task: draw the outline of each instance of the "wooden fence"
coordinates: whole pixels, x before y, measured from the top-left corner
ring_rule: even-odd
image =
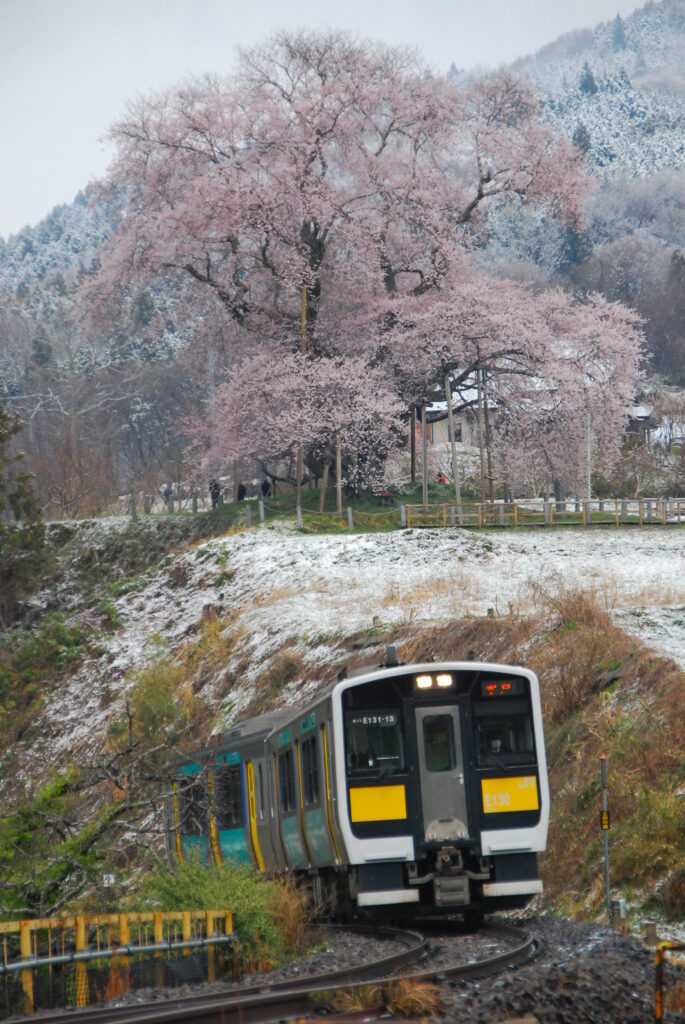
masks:
[[[633,500],[621,499],[554,502],[544,498],[519,502],[463,503],[460,517],[454,504],[406,505],[402,515],[403,523],[407,528],[460,526],[472,528],[515,527],[565,525],[578,526],[601,525],[659,525],[685,524],[685,499],[658,498]]]

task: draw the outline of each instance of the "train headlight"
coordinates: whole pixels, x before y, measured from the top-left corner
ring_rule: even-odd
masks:
[[[444,688],[449,687],[453,685],[453,677],[448,674],[438,674],[436,678],[437,683],[438,687]]]
[[[430,675],[418,675],[416,678],[416,682],[417,688],[422,689],[427,689],[432,687],[433,683],[433,677]]]

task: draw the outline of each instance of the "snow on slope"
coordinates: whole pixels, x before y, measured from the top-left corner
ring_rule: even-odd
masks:
[[[340,639],[372,626],[375,615],[383,626],[413,622],[431,624],[469,615],[524,613],[546,607],[546,595],[580,588],[596,593],[628,631],[685,667],[685,549],[682,530],[676,528],[564,530],[487,534],[450,530],[406,531],[372,535],[305,536],[279,525],[203,542],[175,558],[174,569],[182,568],[187,578],[184,587],[174,586],[164,568],[151,578],[145,589],[125,595],[114,602],[124,626],[109,638],[107,660],[88,663],[51,697],[44,737],[51,756],[71,750],[100,733],[115,707],[110,695],[125,690],[129,676],[158,651],[160,636],[174,647],[192,634],[207,603],[234,617],[228,629],[240,632],[240,641],[225,671],[240,669],[241,685],[231,691],[224,719],[224,725],[253,697],[253,684],[272,656],[286,644],[301,652],[306,662],[325,666],[341,659]],[[296,681],[285,690],[284,700],[300,701],[306,694]],[[236,571],[229,583],[219,581],[221,569]],[[203,694],[211,700],[213,682]]]

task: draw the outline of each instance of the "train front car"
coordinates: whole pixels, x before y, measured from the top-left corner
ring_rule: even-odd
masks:
[[[537,871],[537,854],[545,849],[549,816],[549,796],[538,679],[532,672],[519,668],[470,662],[397,666],[339,682],[331,692],[335,741],[338,820],[349,859],[351,891],[359,907],[380,912],[381,908],[458,911],[476,920],[488,909],[522,907],[543,888]]]

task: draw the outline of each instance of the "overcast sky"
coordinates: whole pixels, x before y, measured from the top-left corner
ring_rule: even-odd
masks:
[[[0,0],[0,235],[6,236],[40,220],[57,204],[71,202],[77,192],[106,169],[110,155],[101,137],[111,121],[122,113],[127,97],[169,87],[187,75],[230,71],[236,46],[250,45],[278,28],[339,28],[394,44],[413,44],[436,69],[447,70],[453,61],[458,67],[497,66],[534,51],[570,29],[595,26],[599,21],[633,12],[643,0],[480,0],[210,0]]]

